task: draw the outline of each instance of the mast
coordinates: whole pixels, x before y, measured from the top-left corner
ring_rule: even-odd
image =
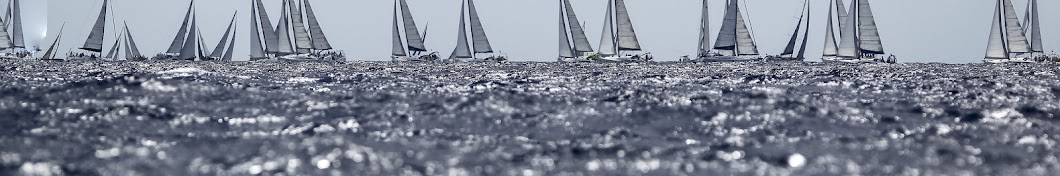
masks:
[[[88,38],[84,44],[80,49],[95,52],[101,52],[102,50],[106,16],[106,12],[108,1],[104,0],[101,10],[92,30],[90,33]]]

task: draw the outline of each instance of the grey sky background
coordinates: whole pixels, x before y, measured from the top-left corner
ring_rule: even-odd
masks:
[[[996,0],[871,0],[887,53],[898,55],[902,62],[932,62],[961,63],[982,62]],[[515,61],[554,61],[557,55],[558,0],[476,0],[476,5],[494,49],[506,54]],[[334,47],[347,53],[350,60],[389,61],[394,0],[311,0],[324,32]],[[698,36],[700,0],[626,0],[634,25],[643,48],[651,52],[661,61],[675,60],[684,55],[694,55]],[[110,26],[112,20],[127,21],[142,54],[151,56],[167,48],[179,27],[189,0],[111,0],[113,17],[109,15],[105,48],[109,48],[119,30]],[[774,54],[781,52],[795,26],[803,0],[744,0],[749,17],[761,53]],[[47,11],[47,35],[44,46],[51,43],[64,21],[66,27],[59,51],[65,53],[81,46],[89,33],[103,0],[48,0],[47,10],[29,10],[43,1],[23,0],[25,11],[39,12]],[[429,50],[440,52],[446,58],[454,49],[461,0],[408,0],[415,19],[421,30],[429,23],[426,45]],[[238,10],[236,57],[240,61],[248,56],[250,0],[198,0],[196,6],[199,16],[199,24],[209,48],[217,43],[233,13]],[[607,0],[571,0],[580,21],[587,23],[586,30],[594,49],[598,49],[604,13]],[[821,54],[827,11],[829,0],[811,0],[812,26],[807,56],[810,61],[818,61]],[[1039,0],[1046,53],[1060,48],[1060,43],[1055,42],[1060,36],[1060,24],[1056,22],[1060,12],[1047,9],[1060,6],[1060,1]],[[721,24],[725,0],[710,0],[712,38],[716,36]],[[274,24],[279,20],[281,0],[263,0]],[[1013,0],[1021,19],[1028,0]],[[36,27],[37,34],[27,34],[27,38],[39,40],[42,29]],[[31,20],[30,14],[26,14],[27,29]]]

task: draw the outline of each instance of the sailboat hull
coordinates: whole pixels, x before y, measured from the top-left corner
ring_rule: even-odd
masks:
[[[1000,59],[986,58],[982,61],[985,63],[997,64],[1010,63],[1035,63],[1037,62],[1033,60],[1028,58],[1018,58]]]
[[[438,60],[439,56],[435,53],[430,53],[432,54],[423,55],[403,56],[392,56],[392,61],[397,62],[433,62]]]
[[[592,62],[592,60],[585,56],[580,56],[582,57],[562,57],[557,59],[558,62]]]
[[[744,62],[757,61],[761,61],[764,59],[756,56],[709,56],[707,57],[701,57],[696,59],[695,61],[698,62]]]

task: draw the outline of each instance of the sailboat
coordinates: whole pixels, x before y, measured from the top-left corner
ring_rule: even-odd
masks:
[[[489,41],[483,28],[475,6],[473,0],[466,0],[461,7],[461,11],[458,34],[457,45],[452,54],[450,55],[449,60],[461,62],[474,61],[497,62],[507,61],[506,57],[497,55],[484,58],[476,58],[476,54],[494,53]],[[471,36],[471,46],[470,48],[466,29],[468,20],[470,20]],[[465,6],[469,18],[465,18]]]
[[[124,24],[124,29],[119,34],[111,48],[108,52],[109,53],[102,58],[106,59],[115,60],[119,60],[119,56],[120,52],[124,47],[125,55],[125,60],[134,61],[142,61],[148,59],[141,55],[133,39],[130,31],[127,24]]]
[[[803,10],[799,18],[799,21],[796,26],[795,30],[782,53],[778,56],[770,56],[766,57],[766,61],[801,61],[805,60],[805,51],[807,46],[808,40],[810,21],[810,0],[806,0],[804,3]],[[798,44],[799,48],[796,48]],[[795,51],[798,49],[798,52]]]
[[[700,60],[710,57],[716,57],[721,55],[712,51],[710,44],[709,21],[709,7],[708,0],[703,0],[702,3],[699,33],[697,52],[696,59],[694,60],[686,55],[682,57],[679,61],[686,62]]]
[[[841,34],[835,58],[822,60],[829,62],[862,63],[895,63],[897,60],[893,55],[887,58],[876,58],[886,53],[885,52],[875,21],[875,18],[868,0],[853,0],[853,5],[849,7],[848,14],[856,16],[846,17],[841,25]]]
[[[232,61],[232,54],[235,42],[235,35],[230,35],[236,30],[236,26],[234,26],[238,12],[235,12],[224,34],[218,43],[213,50],[210,55],[207,56],[207,60]],[[228,42],[230,40],[233,42]],[[227,45],[227,50],[225,49]]]
[[[1021,25],[1014,9],[1013,3],[1009,0],[998,0],[993,17],[991,30],[985,57],[983,61],[987,63],[1029,62],[1034,62],[1031,58],[1019,57],[1020,55],[1034,52],[1031,45],[1026,36],[1024,29]]]
[[[425,53],[427,50],[424,44],[425,32],[424,36],[420,36],[419,32],[412,16],[411,11],[408,7],[406,0],[397,0],[393,17],[393,37],[392,60],[395,61],[411,61],[415,62],[434,61],[439,58],[437,52]],[[399,19],[398,12],[400,12],[401,25],[399,27]],[[404,33],[400,32],[402,27],[404,29]],[[407,46],[408,51],[405,50]],[[402,40],[403,36],[405,40]]]
[[[181,26],[166,52],[155,56],[152,60],[204,60],[208,59],[205,54],[205,47],[201,44],[203,43],[197,25],[197,13],[194,7],[194,0],[192,0],[189,4],[188,8]]]
[[[729,0],[726,9],[723,23],[713,47],[719,54],[716,56],[704,55],[699,58],[700,61],[709,62],[721,62],[750,61],[761,60],[758,49],[753,37],[751,28],[747,27],[749,23],[745,19],[739,5],[739,0]]]
[[[623,54],[622,51],[642,51],[641,47],[633,26],[627,9],[624,0],[609,0],[608,6],[605,16],[605,22],[602,34],[600,48],[599,57],[593,58],[598,61],[609,62],[639,62],[650,61],[654,58],[650,53],[636,54]]]
[[[105,26],[108,3],[108,0],[104,0],[100,11],[98,16],[88,37],[80,49],[88,53],[69,53],[67,59],[70,60],[96,60],[101,59],[100,55],[103,49]]]
[[[1023,27],[1024,27],[1023,33],[1029,37],[1029,42],[1031,49],[1030,57],[1039,62],[1046,61],[1060,61],[1060,58],[1055,55],[1045,55],[1044,51],[1042,34],[1041,25],[1039,22],[1038,0],[1029,0],[1028,3],[1028,7],[1025,14],[1024,19]]]
[[[5,18],[0,19],[0,27],[3,31],[1,35],[10,35],[6,37],[0,37],[0,49],[4,50],[0,55],[0,59],[32,59],[32,51],[26,50],[26,46],[24,40],[24,36],[21,15],[21,9],[19,0],[12,0],[9,4]]]
[[[64,22],[59,31],[54,41],[50,46],[43,56],[42,55],[41,60],[64,60],[62,59],[56,58],[55,55],[57,51],[57,47],[58,47],[61,40],[63,31],[65,27],[65,22]]]
[[[586,62],[591,61],[584,53],[593,52],[593,50],[586,36],[582,25],[578,23],[578,19],[569,0],[560,0],[559,11],[559,54],[558,61],[563,62]],[[568,31],[570,37],[568,40]],[[569,22],[569,29],[567,26]]]
[[[342,51],[334,51],[323,31],[310,4],[309,0],[284,0],[281,10],[281,18],[275,31],[265,30],[269,26],[268,21],[267,14],[261,4],[260,0],[256,0],[257,8],[257,12],[260,13],[261,25],[264,31],[259,31],[264,33],[275,32],[272,34],[265,34],[266,46],[266,53],[274,55],[278,60],[295,61],[310,61],[327,60],[331,61],[346,60]],[[269,48],[274,46],[276,49],[270,50]]]

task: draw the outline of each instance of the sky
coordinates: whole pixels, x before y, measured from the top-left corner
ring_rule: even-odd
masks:
[[[980,62],[984,55],[996,1],[990,0],[871,0],[885,49],[890,54],[897,55],[902,62],[924,62],[967,63]],[[506,55],[513,61],[554,61],[558,54],[558,0],[476,0],[476,4],[486,32],[494,49]],[[350,60],[389,61],[392,40],[393,0],[311,0],[312,4],[324,31],[332,46],[345,52]],[[654,55],[657,61],[673,61],[684,55],[694,55],[696,51],[702,0],[626,0],[631,19],[643,48]],[[190,0],[112,0],[104,47],[109,48],[118,32],[112,25],[127,22],[142,54],[152,56],[166,49],[175,36]],[[59,49],[61,54],[83,45],[104,0],[47,0],[47,9],[37,10],[44,1],[22,0],[27,23],[27,39],[34,42],[51,43],[62,24],[67,24]],[[782,51],[796,25],[803,0],[745,0],[746,13],[761,54],[776,54]],[[408,0],[413,16],[422,31],[429,22],[426,46],[430,51],[438,51],[444,59],[451,54],[456,45],[461,0]],[[208,47],[212,49],[224,32],[233,13],[237,11],[236,60],[245,59],[249,52],[249,11],[251,0],[199,0],[195,6],[199,14],[199,23]],[[607,0],[571,0],[579,19],[586,24],[585,29],[594,50],[598,47]],[[811,0],[811,31],[806,60],[818,61],[824,44],[824,31],[829,0]],[[1060,1],[1039,0],[1045,49],[1047,53],[1060,49],[1060,32],[1050,32],[1060,30],[1060,11],[1046,10],[1060,5]],[[710,0],[711,37],[716,37],[721,24],[725,0]],[[273,23],[279,20],[281,0],[263,0]],[[47,11],[47,37],[42,39],[43,34],[38,15]],[[1028,0],[1013,0],[1021,19]]]

